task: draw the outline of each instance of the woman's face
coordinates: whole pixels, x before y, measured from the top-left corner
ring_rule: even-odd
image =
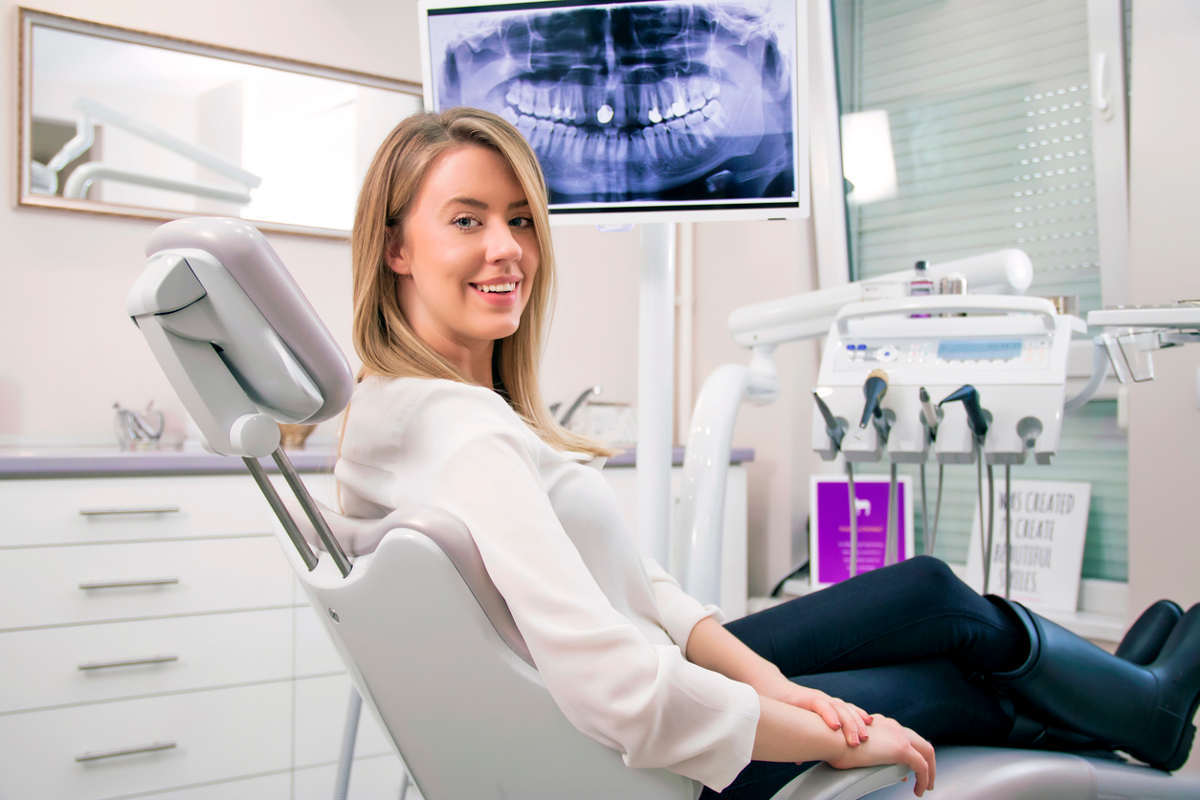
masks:
[[[439,155],[431,165],[403,222],[400,239],[389,249],[387,263],[398,276],[400,307],[417,335],[441,355],[471,374],[490,363],[493,342],[516,332],[539,264],[539,249],[526,196],[508,162],[498,152],[480,145],[462,145]]]

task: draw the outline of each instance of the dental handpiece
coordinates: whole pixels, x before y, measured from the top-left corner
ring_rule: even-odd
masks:
[[[829,408],[822,398],[814,391],[813,396],[818,409],[823,418],[826,426],[826,432],[832,441],[836,449],[840,451],[845,432],[845,425],[834,416]]]
[[[880,369],[875,369],[870,372],[863,386],[863,393],[866,400],[859,425],[860,429],[865,429],[873,417],[880,414],[880,402],[886,394],[888,385],[888,376],[886,372]]]
[[[931,439],[936,439],[937,432],[939,421],[938,422],[937,412],[925,387],[919,387],[919,397],[921,405],[921,411],[922,417],[926,425],[930,432]]]
[[[850,555],[848,568],[849,576],[853,577],[858,574],[857,531],[857,514],[853,468],[852,464],[848,459],[845,463],[847,479],[849,507],[850,547]],[[834,444],[836,449],[840,451],[846,430],[844,421],[836,418],[819,394],[812,392],[817,407],[826,425],[826,432]]]
[[[982,441],[986,436],[988,428],[988,423],[980,405],[978,392],[973,385],[966,384],[945,397],[938,403],[939,407],[947,402],[962,401],[967,417],[968,424],[977,440]]]

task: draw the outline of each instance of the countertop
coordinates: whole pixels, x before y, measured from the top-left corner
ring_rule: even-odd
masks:
[[[238,473],[245,469],[239,458],[219,455],[199,449],[139,451],[120,451],[114,448],[94,447],[86,448],[0,448],[0,479],[132,475],[173,475]],[[297,471],[306,472],[330,471],[336,458],[333,447],[315,447],[310,449],[286,451]],[[606,462],[606,467],[630,467],[636,465],[636,450],[628,449],[615,455]],[[753,462],[755,452],[750,448],[732,448],[731,464]],[[674,447],[673,465],[682,465],[684,448]],[[261,460],[267,471],[278,471],[270,458]]]

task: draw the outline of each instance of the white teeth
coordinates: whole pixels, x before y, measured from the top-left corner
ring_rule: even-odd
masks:
[[[508,283],[484,285],[477,285],[476,288],[485,293],[505,293],[514,291],[516,287],[516,282]]]
[[[549,89],[539,89],[535,91],[534,110],[535,115],[542,118],[549,118],[551,107],[549,99]]]

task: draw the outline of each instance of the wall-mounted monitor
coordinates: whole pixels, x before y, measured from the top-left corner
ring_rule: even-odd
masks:
[[[463,105],[491,110],[515,124],[536,151],[549,185],[552,217],[558,222],[613,222],[659,220],[774,218],[806,216],[809,211],[806,22],[802,0],[607,0],[504,3],[473,0],[423,0],[420,8],[426,109],[440,110]]]

